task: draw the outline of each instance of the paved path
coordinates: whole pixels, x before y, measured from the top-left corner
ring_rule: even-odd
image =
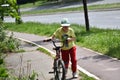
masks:
[[[115,59],[113,59],[109,57],[102,55],[101,55],[96,52],[80,47],[77,46],[77,55],[78,65],[91,73],[97,76],[94,77],[100,78],[102,80],[120,80],[120,75],[119,77],[120,71],[120,61]],[[46,37],[34,35],[34,34],[18,33],[14,32],[14,36],[16,37],[25,39],[40,45],[52,51],[52,47],[51,49],[52,44],[50,43],[41,43],[40,41],[46,38]]]
[[[36,50],[38,47],[27,43],[21,42],[20,50],[21,49],[25,50],[25,52],[17,53],[10,53],[5,59],[5,60],[7,64],[8,69],[13,71],[12,72],[12,73],[14,72],[15,74],[20,75],[20,69],[22,69],[21,74],[22,72],[23,77],[24,76],[28,74],[31,74],[33,71],[38,74],[38,77],[35,77],[39,80],[54,80],[54,74],[49,74],[49,71],[52,71],[52,68],[53,58],[52,58],[49,56],[41,52]],[[79,78],[75,79],[72,78],[72,73],[70,69],[68,70],[67,79],[65,80],[80,80],[80,75]],[[22,62],[21,64],[21,60],[22,58]]]

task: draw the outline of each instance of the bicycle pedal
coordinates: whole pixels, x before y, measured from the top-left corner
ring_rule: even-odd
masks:
[[[54,72],[55,71],[50,71],[49,74],[53,74]]]

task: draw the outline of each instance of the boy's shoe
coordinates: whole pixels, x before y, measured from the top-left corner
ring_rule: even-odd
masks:
[[[65,69],[65,75],[67,78],[68,69]]]
[[[78,74],[75,72],[71,75],[73,75],[73,78],[78,78]]]

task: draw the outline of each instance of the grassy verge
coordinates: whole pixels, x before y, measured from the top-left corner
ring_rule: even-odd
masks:
[[[119,55],[120,49],[120,30],[115,30],[103,29],[91,28],[91,31],[87,32],[86,33],[85,26],[72,24],[72,27],[75,31],[75,33],[77,37],[76,44],[83,47],[89,48],[95,51],[103,53],[105,55],[106,55],[116,58],[120,59],[120,53]],[[56,23],[52,24],[45,24],[37,23],[30,22],[26,23],[22,23],[24,24],[17,25],[13,23],[6,23],[6,29],[19,32],[24,32],[38,35],[42,36],[45,35],[43,36],[48,36],[52,35],[52,34],[59,26],[60,25]]]
[[[53,59],[54,57],[51,53],[44,49],[40,47],[41,48],[36,49],[48,55],[49,57],[50,55]]]
[[[26,8],[35,7],[44,6],[47,5],[45,6],[52,5],[58,5],[62,3],[56,1],[52,1],[48,2],[44,0],[38,0],[34,3],[36,4],[30,3],[22,4],[21,3],[20,8]],[[65,3],[79,2],[81,0],[70,0]]]
[[[120,8],[120,3],[113,3],[111,4],[106,4],[94,5],[88,6],[89,11],[90,10],[94,10],[99,9],[97,10],[102,9],[104,9],[102,10],[106,9],[110,9],[114,8],[112,9],[116,8]]]
[[[85,74],[81,72],[80,71],[80,75],[83,77],[79,80],[96,80],[94,78],[90,77],[89,77]]]
[[[22,15],[28,14],[26,15],[30,14],[28,15],[33,14],[42,14],[51,13],[62,12],[75,11],[83,11],[83,6],[79,7],[68,8],[62,9],[51,9],[39,10],[29,11],[21,12]],[[120,3],[114,3],[112,4],[108,4],[94,5],[88,6],[88,10],[103,10],[107,9],[120,8]]]

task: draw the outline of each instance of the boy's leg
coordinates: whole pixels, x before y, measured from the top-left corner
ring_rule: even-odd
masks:
[[[76,52],[76,46],[74,47],[69,50],[70,52],[71,62],[72,64],[71,65],[73,73],[77,71],[77,65]]]
[[[68,69],[69,63],[69,51],[67,50],[61,50],[62,56],[63,62],[64,60],[65,68]]]

